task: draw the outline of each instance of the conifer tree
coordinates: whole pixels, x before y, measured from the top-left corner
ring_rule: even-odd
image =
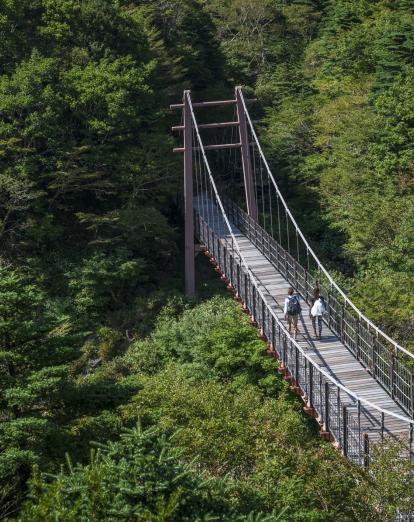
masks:
[[[12,511],[21,498],[33,464],[38,461],[46,451],[53,453],[52,447],[58,444],[57,439],[53,440],[52,435],[56,436],[56,419],[61,415],[64,402],[64,387],[67,375],[65,364],[77,354],[74,348],[69,348],[68,326],[60,323],[47,312],[45,305],[45,295],[34,282],[18,271],[0,265],[0,464],[0,490],[2,494],[2,516]]]

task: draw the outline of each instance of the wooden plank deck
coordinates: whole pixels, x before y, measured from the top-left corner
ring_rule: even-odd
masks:
[[[299,333],[296,341],[312,360],[326,371],[335,379],[353,393],[379,407],[408,419],[405,413],[383,388],[369,373],[325,323],[322,332],[322,339],[318,340],[314,335],[308,306],[301,296],[302,313],[299,322]],[[231,223],[232,231],[237,241],[241,253],[253,274],[259,287],[265,296],[266,302],[274,311],[279,319],[285,323],[283,311],[284,302],[290,284],[265,256]],[[220,237],[223,244],[231,244],[231,236],[223,218],[215,205],[209,204],[207,199],[195,198],[195,207],[209,227]],[[381,436],[381,414],[374,408],[367,407],[360,419],[363,430],[369,433],[370,440],[378,440]],[[408,436],[406,423],[387,415],[384,434]],[[355,420],[357,415],[355,410]]]

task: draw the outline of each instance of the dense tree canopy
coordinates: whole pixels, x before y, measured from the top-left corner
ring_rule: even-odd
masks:
[[[318,252],[367,314],[408,347],[414,344],[414,87],[414,9],[410,0],[0,0],[0,517],[19,517],[23,520],[129,520],[184,520],[194,513],[202,520],[394,520],[398,510],[414,510],[405,468],[395,460],[399,448],[379,452],[371,474],[355,469],[315,436],[315,427],[304,416],[275,371],[275,362],[265,356],[265,347],[232,303],[218,298],[194,307],[182,298],[180,217],[174,201],[181,186],[181,164],[171,153],[169,101],[178,101],[184,88],[192,88],[194,98],[226,98],[237,83],[258,96],[264,116],[260,132],[272,169],[297,218]],[[222,290],[199,258],[200,297],[208,298]],[[90,456],[90,441],[100,448]],[[391,481],[384,472],[393,469]]]

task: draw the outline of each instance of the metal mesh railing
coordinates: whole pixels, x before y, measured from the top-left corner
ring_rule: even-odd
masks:
[[[326,303],[326,323],[329,328],[383,387],[408,415],[413,416],[414,400],[414,376],[404,362],[400,360],[397,353],[391,350],[388,344],[381,342],[381,338],[372,333],[370,329],[340,303],[331,288],[319,282],[320,289]],[[224,197],[225,207],[232,221],[302,296],[309,303],[318,276],[312,274],[304,267],[267,232],[232,201]]]
[[[210,254],[214,258],[227,281],[234,289],[268,340],[270,345],[282,362],[292,383],[299,388],[308,407],[314,409],[319,421],[333,436],[345,455],[351,460],[361,465],[369,461],[369,457],[366,453],[369,446],[365,441],[368,436],[360,422],[361,416],[370,420],[371,425],[369,433],[370,437],[379,440],[384,433],[392,433],[392,427],[396,421],[401,422],[401,432],[411,452],[413,421],[389,412],[361,399],[341,385],[307,356],[297,342],[291,338],[284,326],[265,300],[264,295],[247,266],[243,262],[234,247],[234,240],[229,235],[225,238],[215,232],[196,209],[195,215],[196,233],[200,241],[205,244]]]

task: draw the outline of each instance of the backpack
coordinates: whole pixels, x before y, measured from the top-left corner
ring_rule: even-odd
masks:
[[[317,316],[321,316],[325,313],[326,309],[323,297],[321,295],[314,303],[311,310],[311,315],[315,317]]]
[[[301,308],[298,297],[297,296],[293,296],[289,298],[289,300],[287,308],[287,313],[290,315],[296,315],[300,314],[301,310]]]

